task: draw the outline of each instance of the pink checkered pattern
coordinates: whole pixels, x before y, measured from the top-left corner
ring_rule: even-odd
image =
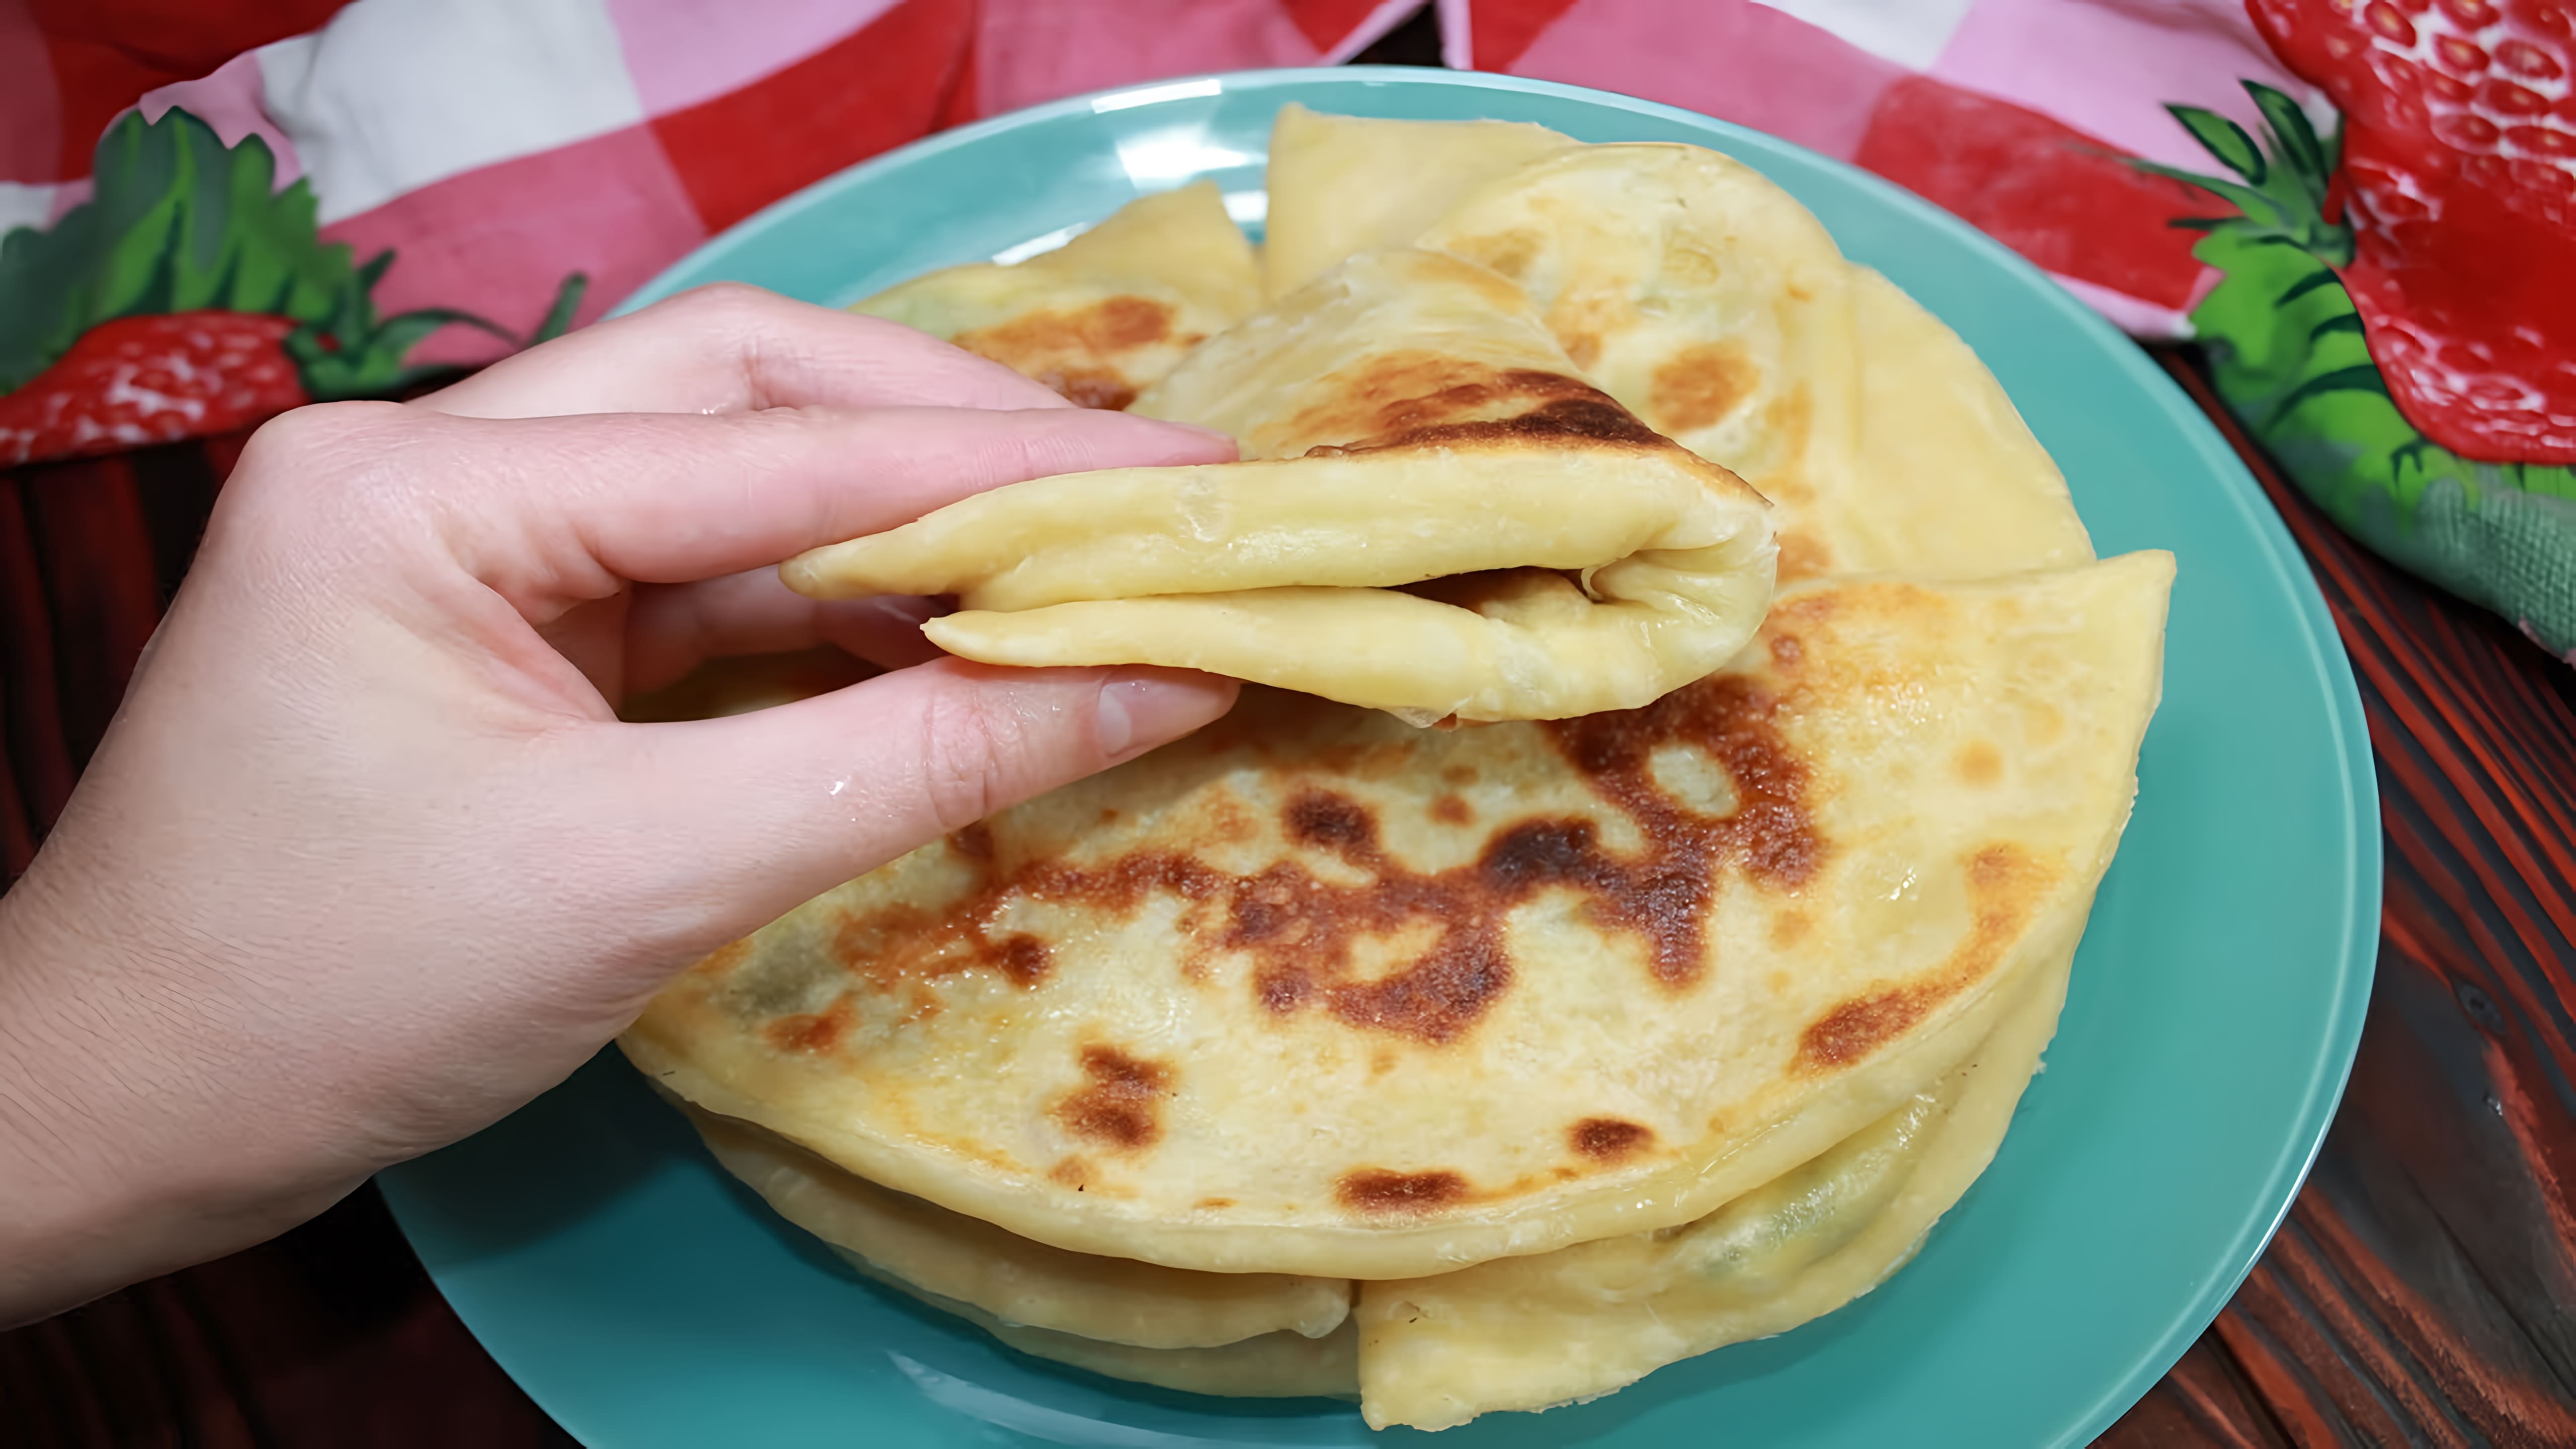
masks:
[[[2201,169],[2207,162],[2162,105],[2202,105],[2252,126],[2257,118],[2238,81],[2259,80],[2312,103],[2318,92],[2281,69],[2237,0],[1641,0],[1439,0],[1450,64],[1612,89],[1745,124],[1872,170],[1935,201],[2015,248],[2119,324],[2146,336],[2186,335],[2188,310],[2215,279],[2189,255],[2194,235],[2168,223],[2212,211],[2211,198],[2124,165],[2133,156]]]
[[[539,316],[567,271],[590,274],[586,321],[715,232],[808,183],[944,126],[1083,91],[1202,71],[1330,63],[1346,58],[1422,7],[1418,0],[354,0],[313,30],[261,45],[198,79],[153,88],[138,101],[147,118],[179,105],[211,123],[228,144],[255,132],[278,154],[280,183],[302,175],[317,193],[325,239],[350,242],[362,257],[391,246],[399,258],[374,295],[383,312],[450,306],[524,326]],[[8,175],[52,165],[50,148],[21,144],[25,159],[0,154],[0,224],[50,221],[87,197],[87,180]],[[493,340],[461,326],[429,339],[412,360],[470,362],[490,357]],[[40,89],[76,72],[58,58],[50,76],[33,69],[4,109],[78,108]],[[0,88],[28,51],[8,43],[19,0],[0,0]]]
[[[230,142],[254,132],[317,191],[326,237],[399,256],[376,296],[385,311],[448,305],[520,325],[536,318],[566,271],[588,272],[593,315],[715,231],[833,171],[947,125],[1094,88],[1215,70],[1344,60],[1420,8],[1426,0],[354,0],[204,0],[250,26],[283,5],[319,27],[261,44],[205,75],[140,94],[146,115],[185,105]],[[2024,253],[2124,327],[2171,336],[2211,280],[2169,221],[2209,210],[2208,198],[2124,165],[2130,155],[2189,165],[2200,160],[2161,102],[2195,103],[2252,122],[2240,77],[2314,96],[2275,62],[2234,0],[1438,0],[1450,63],[1618,90],[1751,125],[1880,173],[1947,207]],[[57,36],[48,73],[12,37],[32,22],[31,0],[0,0],[0,117],[25,121],[0,140],[0,224],[54,218],[87,195],[87,181],[57,174],[55,157],[86,155],[69,117],[110,114],[136,91],[98,103],[115,78]],[[474,361],[489,356],[490,338],[455,327],[424,344],[418,360]]]

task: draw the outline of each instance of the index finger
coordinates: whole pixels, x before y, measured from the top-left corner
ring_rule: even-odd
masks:
[[[899,324],[797,301],[740,283],[697,288],[626,316],[607,320],[495,363],[461,382],[416,400],[411,406],[460,416],[518,418],[608,413],[726,413],[776,407],[940,406],[1016,410],[1073,406],[1052,390],[1000,365]]]

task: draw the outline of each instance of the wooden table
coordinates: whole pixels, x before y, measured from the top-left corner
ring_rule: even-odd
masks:
[[[2387,872],[2379,978],[2352,1083],[2318,1165],[2282,1232],[2220,1320],[2101,1442],[2107,1445],[2576,1445],[2576,694],[2576,670],[2550,659],[2503,624],[2384,565],[2337,532],[2242,441],[2180,352],[2166,363],[2238,443],[2309,557],[2357,669],[2383,792]],[[370,1188],[275,1243],[135,1287],[65,1316],[0,1337],[0,1445],[61,1449],[77,1446],[533,1446],[571,1443],[490,1360],[438,1296]],[[0,702],[9,769],[0,769],[0,853],[14,876],[90,751],[186,559],[237,441],[22,470],[0,481]]]

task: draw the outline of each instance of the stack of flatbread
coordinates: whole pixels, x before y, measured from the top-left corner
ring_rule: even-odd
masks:
[[[1337,119],[1289,108],[1273,137],[1267,246],[1256,255],[1206,185],[1144,199],[1046,257],[930,274],[861,304],[1012,364],[1075,397],[1232,433],[1241,463],[1074,474],[1005,488],[783,566],[808,594],[955,594],[928,634],[953,654],[1004,665],[1152,663],[1250,680],[1239,708],[1195,737],[998,815],[822,896],[689,970],[622,1039],[628,1056],[691,1114],[720,1163],[863,1273],[978,1324],[1012,1347],[1116,1377],[1223,1395],[1357,1395],[1368,1423],[1433,1428],[1602,1396],[1666,1364],[1827,1314],[1896,1272],[1989,1161],[2053,1031],[2093,895],[2130,812],[2139,740],[2158,697],[2170,556],[2095,557],[2057,471],[1971,350],[1750,167],[1692,146],[1579,144],[1535,126]]]

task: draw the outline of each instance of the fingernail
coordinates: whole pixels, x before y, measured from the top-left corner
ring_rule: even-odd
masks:
[[[1114,675],[1103,683],[1098,700],[1095,731],[1098,748],[1110,760],[1121,760],[1174,739],[1221,715],[1230,705],[1236,690],[1234,682],[1200,674],[1178,672]]]

